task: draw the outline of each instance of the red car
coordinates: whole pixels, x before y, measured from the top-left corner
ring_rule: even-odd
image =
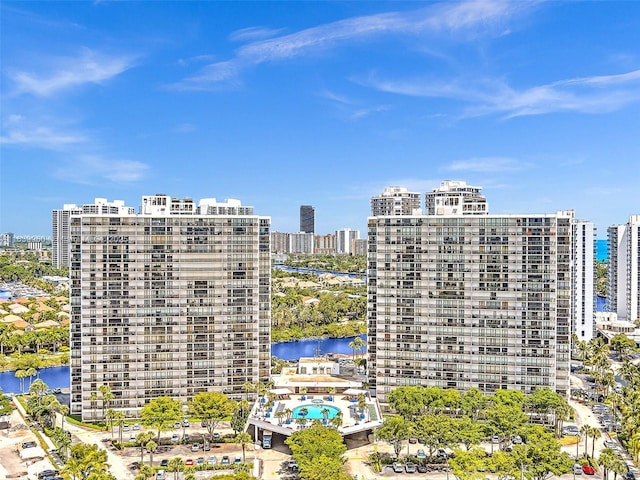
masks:
[[[185,466],[193,466],[194,464],[194,460],[192,459],[186,459],[185,462]]]
[[[587,475],[595,475],[595,470],[592,466],[588,465],[583,465],[582,468],[583,472]]]

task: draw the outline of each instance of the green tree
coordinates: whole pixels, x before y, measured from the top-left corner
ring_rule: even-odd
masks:
[[[18,380],[19,378],[20,388],[20,393],[23,394],[24,392],[24,378],[28,376],[27,371],[25,370],[19,369],[15,371],[14,375]]]
[[[341,458],[346,451],[346,447],[342,436],[335,430],[317,423],[304,430],[294,432],[285,442],[292,452],[293,456],[298,463],[301,469],[305,466],[323,455],[332,458]]]
[[[152,399],[141,408],[140,413],[141,423],[146,426],[157,429],[157,442],[159,445],[161,432],[171,430],[174,424],[182,419],[183,415],[182,406],[181,402],[165,396]]]
[[[114,398],[114,394],[113,394],[109,385],[104,384],[97,388],[101,395],[102,405],[102,420],[105,421],[106,417],[105,411],[109,404]]]
[[[568,453],[561,451],[561,446],[552,434],[548,433],[544,428],[538,425],[533,425],[528,427],[526,433],[527,443],[513,446],[512,455],[521,471],[528,480],[546,480],[552,474],[558,476],[570,472],[573,462]]]
[[[243,463],[246,462],[246,447],[247,445],[252,443],[252,439],[251,435],[246,432],[240,432],[235,438],[235,443],[237,443],[241,445],[242,449],[242,453]]]
[[[406,420],[413,420],[425,409],[425,401],[424,388],[419,386],[404,386],[393,389],[388,396],[388,404],[397,414],[402,416]]]
[[[606,448],[601,451],[597,461],[599,466],[603,467],[604,480],[608,480],[608,475],[609,471],[613,468],[614,464],[618,459],[617,454],[610,448]]]
[[[428,449],[430,457],[434,455],[437,449],[441,448],[452,447],[456,441],[456,434],[455,430],[456,422],[451,418],[443,414],[433,415],[426,415],[419,416],[415,423],[415,434],[419,437]]]
[[[394,450],[396,458],[399,457],[402,447],[402,442],[408,438],[410,430],[410,423],[401,416],[397,415],[395,416],[387,417],[379,428],[375,432],[376,436],[390,444]]]
[[[449,465],[454,476],[460,480],[481,480],[485,478],[485,471],[488,470],[488,464],[487,453],[481,447],[475,447],[468,451],[457,449],[454,450],[454,455],[448,461]]]
[[[185,466],[184,463],[183,459],[179,457],[175,457],[171,459],[170,459],[168,463],[168,467],[167,470],[174,473],[174,480],[178,480],[179,472],[183,471]]]
[[[213,391],[201,392],[195,395],[188,405],[189,412],[194,416],[206,423],[206,429],[211,440],[213,440],[213,434],[219,423],[231,415],[234,409],[234,403],[228,399],[226,395]]]
[[[105,478],[104,475],[108,474],[107,453],[94,444],[89,444],[79,443],[71,446],[71,451],[68,461],[62,471],[63,475],[70,475],[74,480],[79,479],[87,480],[97,478]]]
[[[144,453],[145,447],[154,437],[153,432],[149,431],[144,431],[146,432],[141,432],[136,436],[135,441],[136,445],[140,446],[140,463],[144,463]]]
[[[487,397],[482,392],[479,388],[474,387],[463,394],[461,398],[461,408],[463,412],[475,422],[479,417],[481,413],[486,407],[488,403]]]

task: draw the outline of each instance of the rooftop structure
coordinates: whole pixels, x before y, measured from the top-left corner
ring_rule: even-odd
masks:
[[[489,208],[485,197],[480,194],[481,187],[469,186],[465,181],[452,181],[448,180],[442,182],[440,186],[425,194],[425,213],[428,215],[485,215],[489,213]]]
[[[420,193],[416,192],[410,192],[404,187],[393,186],[386,187],[380,195],[371,198],[371,216],[396,215],[412,215],[421,214]]]

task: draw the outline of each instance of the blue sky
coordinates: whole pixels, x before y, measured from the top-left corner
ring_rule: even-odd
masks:
[[[271,216],[273,230],[297,231],[301,203],[316,207],[316,233],[323,234],[344,228],[360,229],[365,236],[370,198],[392,184],[424,193],[448,178],[484,187],[492,213],[544,213],[574,208],[577,217],[595,222],[603,239],[610,224],[625,223],[640,207],[640,2],[109,2],[1,2],[0,232],[51,235],[50,212],[66,203],[91,203],[95,197],[125,200],[127,205],[138,206],[142,195],[164,193],[178,197],[238,198],[258,214]]]

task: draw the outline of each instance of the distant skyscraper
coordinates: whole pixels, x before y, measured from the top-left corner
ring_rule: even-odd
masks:
[[[61,210],[52,210],[52,263],[55,268],[69,267],[69,220],[72,215],[78,215],[84,213],[106,214],[135,213],[135,208],[124,206],[124,201],[120,200],[109,202],[104,198],[95,198],[94,203],[80,206],[73,204],[65,204]]]
[[[409,192],[405,187],[393,186],[385,188],[381,195],[371,197],[371,208],[372,216],[397,215],[417,215],[421,214],[420,196],[420,192]]]
[[[425,214],[430,215],[486,215],[489,211],[488,205],[485,197],[480,194],[481,188],[467,185],[465,181],[443,181],[440,186],[425,194]]]
[[[219,391],[238,401],[245,394],[244,385],[268,380],[270,365],[270,218],[254,215],[252,207],[242,206],[238,200],[218,202],[214,199],[202,199],[197,206],[190,198],[178,199],[162,194],[142,197],[141,214],[122,211],[115,213],[84,213],[70,217],[71,385],[71,412],[85,420],[102,419],[103,408],[90,398],[102,384],[108,385],[115,394],[109,408],[124,412],[127,418],[137,417],[141,407],[153,397],[168,396],[185,403],[199,392]]]
[[[315,234],[315,207],[308,205],[301,205],[300,208],[300,232]]]
[[[8,232],[6,233],[0,234],[0,246],[13,247],[15,241],[15,237],[13,233],[12,232]]]
[[[314,241],[315,253],[320,254],[327,254],[332,255],[336,253],[335,236],[334,234],[328,234],[324,235],[314,235]]]
[[[335,240],[336,254],[353,254],[353,240],[360,238],[360,232],[357,230],[345,229],[337,230],[335,234]]]
[[[607,307],[609,311],[617,313],[618,319],[633,322],[640,317],[640,215],[631,215],[627,224],[612,226],[608,228],[608,247],[609,251]]]

